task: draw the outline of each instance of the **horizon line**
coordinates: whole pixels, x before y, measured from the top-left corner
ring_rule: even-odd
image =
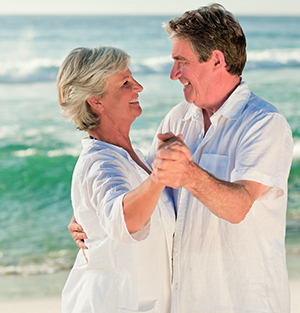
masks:
[[[8,13],[0,13],[0,16],[56,16],[167,16],[174,15],[179,16],[183,14],[181,13],[122,13],[124,12],[117,13],[119,12],[111,13],[100,13],[102,12],[97,13],[93,12],[89,13],[48,13],[39,12],[41,13],[26,13],[22,12],[16,13],[10,13],[6,12]],[[300,17],[300,12],[298,13],[266,13],[262,12],[258,13],[254,13],[235,13],[234,16],[255,17]]]

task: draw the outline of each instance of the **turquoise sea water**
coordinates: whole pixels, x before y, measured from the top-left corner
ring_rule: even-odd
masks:
[[[146,155],[158,125],[162,118],[172,107],[183,99],[182,85],[168,78],[172,62],[170,55],[172,43],[167,40],[167,35],[161,25],[173,16],[108,16],[78,17],[51,16],[47,17],[29,16],[0,16],[0,160],[0,223],[1,227],[0,260],[0,280],[5,281],[9,275],[14,275],[16,281],[22,276],[56,274],[70,268],[73,263],[77,249],[67,229],[72,213],[70,198],[70,185],[73,168],[81,149],[80,139],[85,135],[64,121],[60,114],[56,92],[55,79],[60,64],[69,51],[77,46],[113,45],[125,49],[132,57],[132,71],[135,77],[145,88],[140,97],[143,114],[133,125],[131,135],[135,147],[140,149]],[[297,260],[300,253],[300,17],[244,17],[239,18],[248,40],[248,61],[243,77],[253,91],[279,108],[287,118],[292,128],[295,145],[293,163],[289,180],[289,197],[287,217],[287,253]],[[16,289],[15,293],[21,293],[20,289]]]

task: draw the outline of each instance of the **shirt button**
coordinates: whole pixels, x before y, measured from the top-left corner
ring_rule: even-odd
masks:
[[[178,289],[178,283],[175,283],[174,288],[177,289]]]

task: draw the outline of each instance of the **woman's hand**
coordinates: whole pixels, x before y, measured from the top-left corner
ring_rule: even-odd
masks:
[[[194,164],[192,160],[190,152],[188,148],[184,143],[182,135],[175,136],[173,133],[170,132],[165,134],[158,134],[157,137],[160,141],[158,145],[156,157],[152,164],[153,171],[152,174],[154,181],[159,184],[174,188],[179,188],[184,187],[188,184]]]
[[[78,247],[84,249],[88,249],[86,245],[85,244],[84,240],[87,239],[87,236],[83,229],[81,225],[78,224],[76,220],[74,214],[68,226],[68,229],[70,232],[72,236]]]
[[[74,215],[73,215],[70,222],[68,226],[68,228],[74,240],[79,248],[81,248],[86,261],[88,264],[88,260],[87,257],[85,253],[85,249],[89,249],[88,248],[85,244],[84,240],[87,239],[87,236],[83,229],[81,225],[78,224],[76,220]]]

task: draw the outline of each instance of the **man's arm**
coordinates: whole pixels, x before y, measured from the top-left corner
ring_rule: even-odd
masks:
[[[215,215],[232,223],[240,223],[246,216],[253,204],[266,190],[267,186],[257,182],[246,180],[242,180],[234,182],[229,182],[218,179],[201,168],[193,162],[188,149],[180,137],[174,137],[170,140],[166,140],[166,135],[158,138],[165,141],[159,145],[156,158],[153,163],[153,172],[156,182],[175,188],[179,188],[184,187],[195,197],[200,201]]]

